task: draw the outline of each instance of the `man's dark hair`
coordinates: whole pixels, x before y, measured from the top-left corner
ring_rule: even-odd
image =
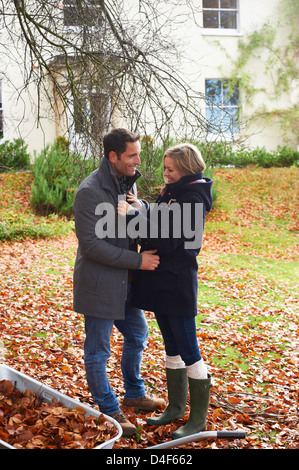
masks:
[[[109,151],[114,151],[117,155],[119,159],[122,153],[126,151],[127,142],[135,142],[140,140],[140,135],[139,135],[128,130],[123,128],[114,128],[104,136],[103,140],[104,150],[104,154],[107,159],[109,158]]]

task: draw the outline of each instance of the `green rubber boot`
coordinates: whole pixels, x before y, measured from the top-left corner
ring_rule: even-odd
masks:
[[[208,378],[202,380],[189,378],[190,404],[190,413],[189,418],[186,424],[182,427],[178,429],[172,434],[172,438],[176,439],[200,432],[205,430],[206,422],[206,417],[208,409],[210,396],[211,381],[211,377],[208,373]]]
[[[187,372],[186,368],[178,369],[172,369],[166,368],[166,373],[168,396],[168,405],[164,411],[160,416],[155,417],[147,419],[147,424],[151,426],[152,425],[158,426],[167,424],[170,422],[183,417],[185,413],[186,406],[188,394],[188,381]]]

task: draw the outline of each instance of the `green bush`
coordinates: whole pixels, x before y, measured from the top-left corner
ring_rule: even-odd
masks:
[[[33,179],[31,204],[35,211],[42,215],[47,215],[53,213],[66,216],[71,216],[75,193],[79,184],[92,170],[92,162],[84,161],[80,156],[70,153],[66,144],[56,142],[51,146],[47,146],[36,159],[33,165]]]
[[[299,152],[291,148],[278,146],[277,149],[277,156],[273,154],[272,165],[270,166],[287,167],[294,166],[298,166],[299,164]],[[273,165],[273,161],[277,164],[275,165],[274,163]],[[276,163],[275,159],[277,159]]]
[[[140,154],[141,164],[139,168],[142,175],[138,180],[138,189],[140,197],[145,199],[150,203],[154,202],[161,188],[164,184],[163,177],[162,159],[164,152],[164,147],[155,146],[153,139],[149,136],[144,136],[141,140],[141,156]]]
[[[93,159],[83,160],[80,156],[70,153],[68,143],[64,138],[58,138],[54,145],[46,147],[36,159],[33,166],[33,172],[34,182],[32,186],[32,195],[31,202],[32,206],[39,214],[46,215],[54,213],[68,217],[72,215],[72,209],[75,193],[79,184],[94,168]],[[207,166],[204,175],[213,179],[213,172],[215,167],[224,166],[230,166],[242,168],[252,164],[259,167],[282,167],[298,165],[298,152],[286,147],[278,147],[275,151],[269,152],[264,148],[249,149],[243,148],[234,151],[230,144],[220,143],[204,143],[192,142],[200,149]],[[156,146],[150,136],[142,138],[141,166],[140,168],[142,175],[138,182],[139,196],[146,199],[150,202],[154,202],[161,188],[164,184],[162,159],[165,148],[174,145],[175,141],[170,141],[164,146]],[[218,182],[214,180],[212,191],[214,204],[218,196]]]
[[[27,150],[27,146],[22,139],[15,139],[11,142],[5,140],[0,146],[0,172],[15,170],[22,170],[30,168],[30,156]]]
[[[230,166],[242,168],[252,165],[265,168],[276,167],[283,167],[298,166],[299,160],[299,152],[291,148],[278,146],[276,150],[272,151],[267,151],[264,147],[252,149],[241,148],[236,150],[229,144],[223,143],[199,143],[198,146],[208,166]]]

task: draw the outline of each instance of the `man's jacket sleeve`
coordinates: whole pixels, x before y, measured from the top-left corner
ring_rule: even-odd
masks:
[[[76,195],[73,209],[75,220],[76,235],[78,239],[81,252],[82,255],[98,263],[124,269],[140,269],[142,258],[141,254],[119,246],[117,238],[111,240],[99,238],[96,233],[96,225],[100,218],[96,213],[96,208],[99,202],[94,192],[87,188],[83,188]]]

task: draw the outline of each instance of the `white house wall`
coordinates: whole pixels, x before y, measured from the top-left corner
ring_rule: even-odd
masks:
[[[4,78],[2,81],[3,99],[4,121],[4,140],[12,140],[18,138],[22,138],[28,146],[28,150],[32,156],[35,152],[39,153],[45,146],[52,143],[56,137],[56,126],[54,116],[46,99],[40,99],[40,108],[38,111],[38,98],[35,85],[31,85],[27,90],[23,90],[21,96],[19,93],[22,84],[15,81],[13,85]],[[39,112],[41,118],[37,121],[36,117]]]
[[[222,30],[216,30],[210,35],[202,26],[202,0],[192,2],[197,11],[195,16],[197,25],[191,18],[182,25],[176,27],[174,32],[178,42],[184,45],[184,58],[183,63],[180,67],[188,82],[196,89],[204,94],[205,88],[205,79],[212,78],[225,78],[229,75],[231,64],[227,54],[234,60],[237,56],[238,51],[237,47],[239,39],[261,28],[267,20],[273,21],[279,17],[279,9],[282,0],[239,0],[240,24],[239,30],[229,34]],[[38,152],[46,145],[53,142],[56,137],[64,132],[57,124],[54,111],[50,108],[47,96],[41,96],[39,103],[35,84],[31,83],[27,90],[23,89],[24,81],[21,61],[18,65],[13,63],[11,55],[0,50],[0,78],[2,85],[4,121],[4,140],[11,140],[15,138],[22,137],[28,145],[30,152]],[[274,149],[279,145],[284,145],[283,136],[274,116],[271,125],[265,122],[255,122],[246,124],[241,137],[246,137],[249,147],[264,146],[268,149]],[[249,115],[263,103],[269,107],[289,108],[298,98],[298,82],[294,81],[291,94],[278,97],[276,104],[267,100],[265,93],[257,93],[252,103],[242,100],[242,111],[245,115]],[[255,81],[255,87],[272,88],[272,82],[265,83],[265,78],[260,68],[262,57],[251,58],[247,66]],[[286,30],[281,32],[281,37],[277,40],[285,42],[290,31]],[[0,33],[0,49],[5,33],[3,29]],[[295,148],[298,143],[294,137],[290,144]],[[37,125],[38,103],[40,119]],[[199,104],[204,110],[204,104],[202,100]],[[132,0],[127,0],[135,4],[139,3]]]
[[[35,152],[40,152],[47,144],[52,143],[57,135],[57,131],[55,119],[55,114],[51,108],[49,101],[43,92],[38,96],[35,81],[37,77],[33,73],[32,77],[28,78],[28,72],[24,68],[24,64],[25,50],[21,41],[19,39],[14,49],[10,38],[6,36],[5,30],[0,29],[0,77],[2,88],[2,96],[4,123],[4,135],[3,140],[11,141],[17,138],[22,138],[28,146],[28,150],[33,157]],[[23,85],[28,79],[28,86]],[[36,120],[39,114],[40,119]],[[8,49],[8,44],[12,44]]]
[[[238,41],[250,34],[261,29],[268,20],[271,24],[280,19],[283,5],[282,0],[239,0],[239,30],[229,33],[224,30],[215,30],[207,32],[203,27],[201,8],[202,8],[202,0],[192,3],[198,5],[197,26],[192,19],[177,31],[177,35],[182,37],[184,42],[184,55],[189,58],[185,62],[185,72],[189,82],[198,90],[205,92],[205,79],[220,78],[226,78],[230,75],[232,63],[228,56],[234,61],[238,56]],[[270,99],[265,92],[255,93],[250,103],[244,96],[240,96],[241,102],[241,115],[247,116],[240,137],[249,147],[265,147],[269,150],[276,149],[278,145],[285,145],[285,139],[275,113],[271,119],[247,120],[253,113],[263,105],[268,109],[286,109],[298,102],[298,80],[292,80],[290,93],[276,96],[272,78],[269,74],[266,78],[263,69],[268,53],[261,49],[254,53],[244,70],[250,73],[254,80],[255,89],[263,88],[269,90],[269,95],[274,95],[276,99]],[[287,44],[290,31],[287,27],[277,30],[276,45]],[[295,135],[289,135],[288,144],[296,149],[298,142]]]

